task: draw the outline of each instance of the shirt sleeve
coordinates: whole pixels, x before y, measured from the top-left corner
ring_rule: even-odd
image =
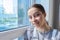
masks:
[[[28,40],[27,34],[27,30],[24,34],[24,40]]]
[[[60,31],[58,31],[57,40],[60,40]]]

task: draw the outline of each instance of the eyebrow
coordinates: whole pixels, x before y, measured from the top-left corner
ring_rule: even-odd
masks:
[[[38,13],[40,12],[35,12],[32,14]]]
[[[39,12],[32,13],[34,14],[39,13],[40,14],[42,12],[37,11]]]

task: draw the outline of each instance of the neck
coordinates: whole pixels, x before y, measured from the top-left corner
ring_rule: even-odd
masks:
[[[37,30],[41,32],[48,32],[51,28],[52,27],[48,27],[50,26],[46,23],[44,24],[40,27],[37,27]]]

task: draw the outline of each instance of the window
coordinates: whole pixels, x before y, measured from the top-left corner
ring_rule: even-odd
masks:
[[[19,26],[19,27],[22,26],[30,25],[27,15],[27,11],[30,6],[35,3],[39,3],[43,5],[45,7],[47,14],[48,17],[49,9],[49,0],[48,1],[46,0],[47,1],[43,0],[0,0],[0,19],[1,17],[0,22],[0,29],[1,27],[0,31],[2,29],[3,30],[8,29],[15,28]],[[48,20],[47,16],[46,19]],[[46,4],[47,4],[47,5],[46,6]],[[6,29],[3,29],[4,28]]]
[[[17,12],[18,14],[17,9],[17,0],[0,0],[0,31],[8,30],[9,29],[14,28],[18,26],[18,16]]]

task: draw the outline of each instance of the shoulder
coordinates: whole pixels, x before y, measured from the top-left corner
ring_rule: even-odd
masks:
[[[54,33],[58,33],[58,30],[57,29],[53,29],[52,33],[53,32]]]
[[[52,34],[54,36],[60,36],[60,31],[57,29],[53,29]]]
[[[52,36],[51,37],[52,39],[56,39],[60,40],[60,31],[57,29],[52,29],[51,31],[52,35],[51,33]]]
[[[60,33],[60,31],[57,29],[53,29],[53,32],[56,33]]]
[[[53,29],[52,32],[54,34],[58,34],[59,32],[59,30],[57,29]]]

